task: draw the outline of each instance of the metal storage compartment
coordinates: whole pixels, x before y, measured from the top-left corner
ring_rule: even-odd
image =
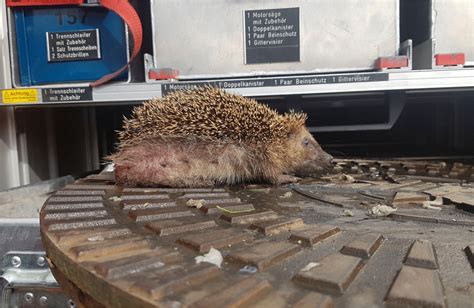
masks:
[[[431,38],[434,39],[433,55],[447,53],[464,53],[465,57],[466,65],[474,65],[474,0],[431,0],[431,11],[432,17],[431,34]]]
[[[154,63],[156,68],[171,68],[179,70],[179,77],[183,79],[238,76],[373,70],[377,57],[388,57],[398,55],[399,47],[399,0],[300,0],[296,1],[268,0],[250,0],[246,1],[230,0],[152,0]]]
[[[121,18],[116,14],[101,7],[87,6],[80,7],[76,6],[34,6],[30,7],[17,7],[11,8],[10,21],[10,35],[14,73],[14,86],[32,86],[93,81],[122,67],[128,60],[128,45],[127,30]],[[115,79],[124,81],[128,80],[128,73],[126,72]]]

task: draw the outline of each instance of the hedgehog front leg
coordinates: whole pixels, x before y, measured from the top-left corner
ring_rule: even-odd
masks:
[[[290,175],[285,174],[281,174],[275,179],[274,184],[280,185],[285,184],[295,183],[299,181],[301,178]]]

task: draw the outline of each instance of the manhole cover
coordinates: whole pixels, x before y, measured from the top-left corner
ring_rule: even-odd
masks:
[[[104,305],[110,307],[244,307],[384,307],[473,307],[474,297],[474,204],[474,186],[466,182],[471,179],[471,166],[439,163],[411,163],[360,161],[340,161],[337,169],[353,176],[334,177],[319,181],[303,181],[298,185],[283,187],[248,186],[244,188],[184,189],[119,187],[114,185],[112,173],[90,176],[66,187],[49,198],[41,212],[41,229],[46,250],[58,279],[77,301],[88,307]]]

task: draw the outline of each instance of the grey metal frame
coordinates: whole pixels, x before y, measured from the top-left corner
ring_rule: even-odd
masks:
[[[281,95],[316,94],[329,93],[370,92],[376,91],[409,90],[425,91],[427,92],[440,89],[457,89],[464,88],[468,90],[474,90],[474,69],[451,70],[447,69],[434,71],[430,70],[408,71],[403,71],[389,72],[389,80],[385,81],[361,83],[347,83],[333,84],[268,87],[229,89],[229,91],[247,96],[257,97]],[[162,96],[161,83],[151,83],[149,84],[133,84],[122,86],[110,85],[93,89],[94,98],[94,102],[99,103],[104,103],[112,101],[117,102],[138,102],[152,98]],[[264,78],[246,78],[246,80],[260,80]]]
[[[258,97],[282,95],[329,94],[336,95],[346,93],[355,93],[381,91],[432,91],[455,90],[459,89],[468,90],[474,90],[474,68],[452,69],[445,68],[436,70],[384,70],[388,75],[388,80],[375,82],[302,85],[295,86],[240,88],[227,90],[247,96]],[[162,96],[161,84],[168,82],[176,82],[175,80],[169,81],[152,81],[146,76],[147,83],[112,83],[93,89],[93,100],[67,103],[42,103],[40,95],[40,102],[31,104],[15,104],[19,106],[42,106],[48,104],[100,105],[121,104],[135,104],[151,98]],[[3,69],[11,71],[9,61],[10,53],[4,53],[10,49],[6,46],[8,34],[7,28],[2,33],[4,41],[2,45]],[[400,44],[400,54],[407,54],[411,61],[411,46],[409,41]],[[145,54],[145,75],[154,65],[153,56]],[[77,87],[88,85],[81,82],[81,84],[58,84],[34,88]],[[12,86],[10,76],[3,75],[3,85],[6,89]],[[246,77],[245,81],[260,80],[272,77]],[[5,13],[8,12],[3,2],[1,8]],[[2,104],[0,97],[0,107],[15,106]],[[6,15],[2,23],[7,26]],[[369,72],[368,74],[378,74],[378,72]],[[415,58],[418,53],[414,52]],[[427,59],[432,60],[432,56]]]
[[[474,90],[474,69],[469,68],[459,69],[423,70],[409,71],[388,71],[388,81],[383,81],[359,83],[316,84],[312,85],[282,86],[227,89],[228,91],[252,97],[259,97],[281,95],[327,94],[371,92],[378,91],[388,91],[399,90],[425,92],[437,91],[441,90],[450,91],[458,89],[462,89],[470,91]],[[93,101],[85,101],[70,103],[73,104],[106,105],[117,104],[129,104],[138,103],[156,97],[162,97],[161,84],[168,82],[176,82],[176,80],[152,83],[110,84],[101,87],[93,88]],[[57,105],[66,103],[31,103],[29,104],[16,104],[20,106]],[[259,77],[245,78],[248,81],[266,79]],[[54,86],[68,87],[75,86],[63,84]],[[378,72],[366,73],[369,74],[381,74]],[[340,74],[337,76],[342,76],[345,74]]]

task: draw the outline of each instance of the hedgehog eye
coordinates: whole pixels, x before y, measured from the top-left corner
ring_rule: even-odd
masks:
[[[309,143],[309,140],[305,138],[304,137],[303,143],[306,147]]]

